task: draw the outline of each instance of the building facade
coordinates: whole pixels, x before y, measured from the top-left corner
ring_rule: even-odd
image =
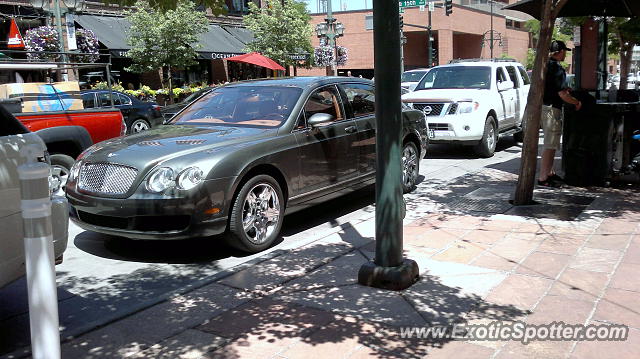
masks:
[[[434,65],[444,64],[453,59],[468,58],[490,58],[493,52],[493,57],[511,57],[525,64],[530,42],[530,35],[523,24],[532,17],[521,13],[502,9],[502,7],[517,0],[453,0],[453,14],[446,16],[444,7],[437,7],[431,14],[432,44],[435,49]],[[333,16],[345,26],[344,35],[337,40],[337,45],[348,48],[349,58],[346,65],[338,68],[338,74],[346,74],[348,70],[355,76],[372,77],[374,63],[373,40],[371,0],[332,0]],[[429,26],[428,7],[412,7],[404,9],[403,18],[403,32],[407,42],[403,45],[404,69],[428,67],[428,30],[410,25]],[[312,25],[324,22],[326,15],[326,0],[308,0],[307,5],[312,14]],[[307,70],[298,70],[299,75],[325,75],[324,67]],[[313,38],[314,47],[319,45],[319,39]],[[349,6],[357,7],[350,10]]]

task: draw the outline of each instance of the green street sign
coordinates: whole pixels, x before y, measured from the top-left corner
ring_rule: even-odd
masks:
[[[411,7],[423,6],[426,5],[427,0],[399,0],[399,6],[400,8]]]

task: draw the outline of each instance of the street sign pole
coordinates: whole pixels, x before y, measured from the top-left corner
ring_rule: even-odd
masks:
[[[404,205],[402,186],[401,152],[402,108],[400,95],[400,49],[399,2],[385,0],[373,0],[375,97],[380,100],[376,102],[375,114],[376,118],[376,195],[375,236],[376,242],[375,261],[363,264],[358,273],[358,282],[363,285],[379,288],[397,290],[406,289],[418,280],[419,272],[417,262],[403,258],[402,231],[402,212]]]

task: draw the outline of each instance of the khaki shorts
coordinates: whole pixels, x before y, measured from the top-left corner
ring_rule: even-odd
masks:
[[[541,123],[544,135],[544,149],[548,149],[559,150],[562,133],[563,114],[561,109],[558,109],[551,106],[542,105]]]

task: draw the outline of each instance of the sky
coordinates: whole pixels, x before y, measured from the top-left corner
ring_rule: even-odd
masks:
[[[335,13],[335,11],[357,10],[364,9],[371,9],[372,7],[373,0],[331,0],[332,4],[332,9]],[[311,14],[315,13],[326,12],[325,10],[318,10],[320,9],[324,9],[320,4],[327,0],[302,0],[307,4],[307,8]]]

